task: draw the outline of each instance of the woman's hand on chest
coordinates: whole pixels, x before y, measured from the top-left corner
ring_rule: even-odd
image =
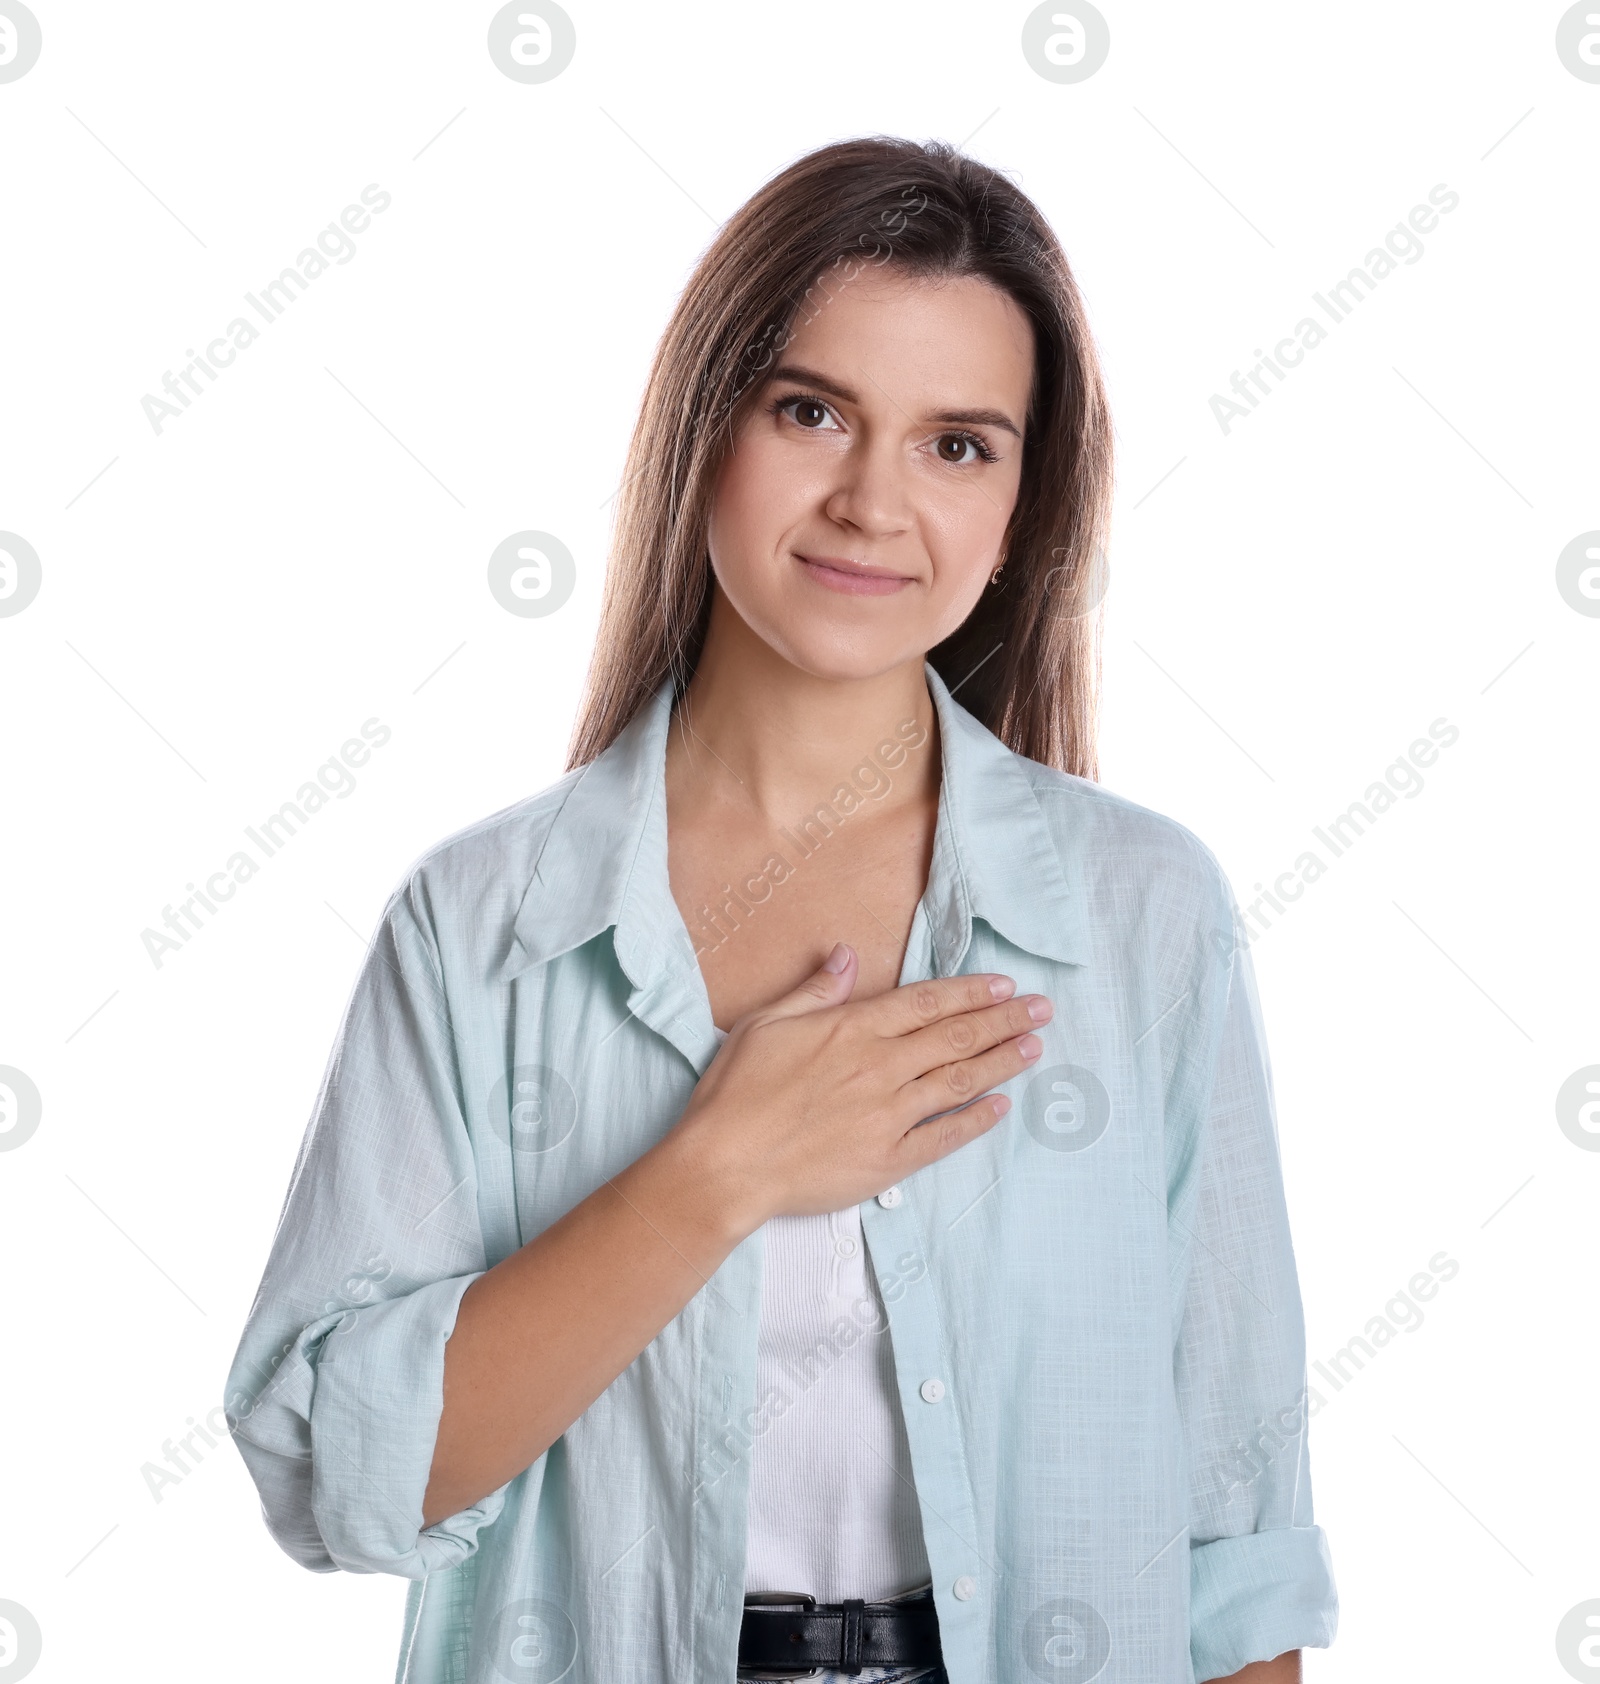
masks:
[[[864,1001],[852,1000],[859,959],[842,943],[824,966],[784,997],[738,1018],[673,1132],[675,1149],[690,1152],[741,1230],[752,1231],[773,1215],[823,1213],[859,1203],[991,1129],[1010,1107],[1008,1098],[988,1091],[1030,1067],[1043,1048],[1033,1029],[1051,1018],[1051,1003],[1042,995],[1015,997],[1012,979],[983,973],[908,984]]]

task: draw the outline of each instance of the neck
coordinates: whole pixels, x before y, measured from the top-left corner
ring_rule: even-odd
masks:
[[[695,803],[727,805],[772,824],[782,824],[828,800],[883,743],[903,744],[912,721],[925,748],[910,753],[894,773],[876,772],[890,787],[874,802],[879,812],[935,799],[938,787],[937,718],[920,654],[868,677],[830,677],[803,670],[749,630],[717,590],[705,644],[691,682],[674,710],[667,752],[667,777],[675,792]]]

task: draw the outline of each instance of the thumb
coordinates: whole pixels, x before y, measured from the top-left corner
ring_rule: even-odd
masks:
[[[849,999],[859,974],[858,956],[848,944],[836,943],[821,966],[792,990],[766,1008],[763,1015],[770,1017],[788,1017],[800,1015],[826,1007],[841,1005]]]

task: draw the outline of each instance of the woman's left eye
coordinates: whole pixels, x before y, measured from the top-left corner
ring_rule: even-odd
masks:
[[[938,436],[934,450],[941,460],[954,465],[965,465],[974,461],[992,461],[995,457],[982,440],[974,434],[964,433],[949,433]]]

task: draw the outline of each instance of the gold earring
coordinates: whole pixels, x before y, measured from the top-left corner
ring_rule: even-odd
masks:
[[[993,585],[998,583],[1005,564],[1003,562],[991,573],[990,583]]]

